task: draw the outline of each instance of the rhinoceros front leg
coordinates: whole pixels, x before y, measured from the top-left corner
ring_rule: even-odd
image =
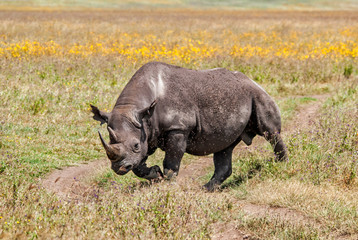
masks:
[[[140,165],[135,168],[132,170],[136,176],[149,180],[149,181],[154,180],[159,180],[163,178],[163,174],[159,166],[156,165],[151,167],[147,167],[147,166],[144,159]]]
[[[184,133],[180,131],[171,131],[167,136],[165,140],[165,157],[163,163],[164,171],[164,175],[167,179],[171,179],[173,176],[177,176],[179,171],[180,165],[181,160],[186,150],[187,143],[186,141],[187,139]]]
[[[215,188],[219,187],[222,182],[223,182],[231,175],[232,171],[232,152],[234,148],[235,147],[231,146],[230,147],[214,154],[214,163],[215,169],[214,174],[211,179],[208,183],[204,185],[204,189],[205,187],[210,192],[215,190]]]

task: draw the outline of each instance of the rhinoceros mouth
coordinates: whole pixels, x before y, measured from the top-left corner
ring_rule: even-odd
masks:
[[[133,168],[132,165],[128,165],[130,166],[122,166],[117,170],[112,169],[119,175],[124,175],[129,172]]]

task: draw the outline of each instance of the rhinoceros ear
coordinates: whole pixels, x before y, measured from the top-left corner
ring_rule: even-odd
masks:
[[[149,117],[153,114],[155,106],[156,106],[157,102],[158,101],[154,100],[149,107],[147,107],[138,111],[137,115],[137,119],[133,122],[136,127],[141,128],[141,124],[140,123],[145,117]]]
[[[101,111],[96,107],[92,105],[90,105],[92,109],[91,112],[94,114],[93,119],[94,119],[101,122],[101,125],[105,123],[108,123],[108,120],[110,116],[110,113],[108,113]]]

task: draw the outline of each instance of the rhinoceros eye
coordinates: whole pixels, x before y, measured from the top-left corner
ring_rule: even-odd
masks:
[[[139,147],[140,149],[139,143],[135,143],[133,147],[133,151],[135,152],[139,152]]]

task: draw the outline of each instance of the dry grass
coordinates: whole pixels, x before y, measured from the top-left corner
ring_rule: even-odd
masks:
[[[251,236],[263,239],[335,239],[343,236],[353,239],[358,234],[357,193],[357,147],[358,143],[357,110],[357,43],[358,29],[356,12],[204,11],[135,11],[77,11],[73,12],[23,11],[4,11],[0,13],[0,210],[0,238],[145,238],[206,239],[214,235],[216,225],[228,224]],[[284,135],[290,151],[290,161],[286,163],[273,163],[271,149],[265,145],[238,151],[234,159],[234,173],[221,192],[209,194],[198,189],[210,175],[185,185],[172,182],[148,185],[132,175],[116,176],[108,169],[89,179],[92,186],[82,203],[61,200],[41,187],[40,182],[52,170],[72,164],[102,158],[104,154],[96,135],[98,125],[91,118],[88,108],[89,102],[110,110],[119,93],[138,67],[150,60],[158,60],[192,68],[224,67],[243,72],[260,83],[280,104],[285,125],[294,120],[297,109],[305,104],[315,104],[316,100],[307,95],[323,93],[333,95],[326,102],[320,116],[316,121]],[[241,202],[288,208],[299,211],[320,224],[293,224],[268,216],[247,216],[241,206]],[[163,156],[159,151],[150,160],[151,164],[160,163]],[[195,157],[186,156],[184,164],[196,161]],[[327,46],[333,46],[328,53]]]

